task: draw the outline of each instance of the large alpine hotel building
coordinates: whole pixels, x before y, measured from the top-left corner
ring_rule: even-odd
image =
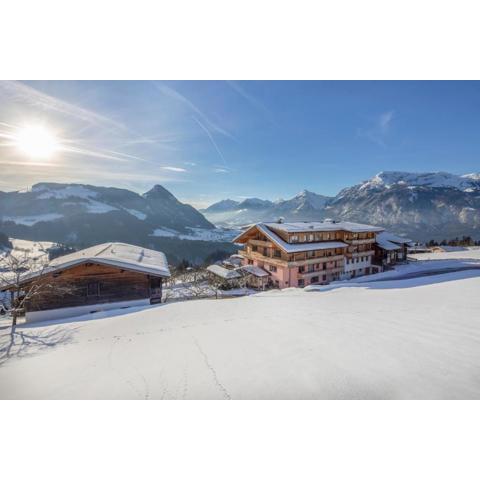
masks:
[[[239,251],[245,265],[255,265],[270,273],[272,283],[281,288],[306,286],[310,284],[322,284],[341,279],[345,279],[376,272],[379,267],[371,264],[375,251],[376,234],[385,230],[379,227],[348,222],[337,222],[326,220],[322,222],[305,222],[285,223],[280,221],[273,223],[260,223],[250,226],[233,241],[244,245],[244,249]]]

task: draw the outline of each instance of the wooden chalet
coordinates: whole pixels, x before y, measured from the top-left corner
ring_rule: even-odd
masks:
[[[243,265],[255,266],[269,273],[268,282],[272,285],[280,288],[293,287],[302,287],[312,284],[325,284],[335,280],[351,278],[372,273],[377,270],[372,264],[376,234],[382,232],[384,228],[350,222],[336,222],[331,219],[319,222],[286,222],[258,223],[250,226],[233,241],[244,245],[244,249],[238,252],[243,258]]]
[[[26,290],[33,282],[47,284],[49,288],[25,301],[26,321],[46,320],[69,317],[102,310],[144,305],[161,302],[163,278],[169,277],[170,273],[165,255],[161,252],[121,243],[108,243],[98,245],[54,259],[41,271],[26,274],[20,281]],[[2,289],[13,291],[14,286],[10,285]]]

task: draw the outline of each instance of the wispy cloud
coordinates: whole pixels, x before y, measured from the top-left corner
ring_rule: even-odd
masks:
[[[209,119],[207,115],[201,110],[192,102],[183,95],[177,91],[172,88],[165,85],[154,82],[156,89],[166,96],[167,96],[178,101],[184,105],[192,111],[199,117],[202,119],[203,123],[207,125],[208,129],[214,132],[229,138],[234,139],[233,135],[224,128],[215,123]]]
[[[229,173],[229,170],[225,168],[224,168],[217,167],[212,170],[216,173]]]
[[[223,154],[207,127],[204,125],[202,123],[199,119],[194,116],[191,116],[194,120],[200,127],[205,133],[214,147],[221,159],[225,166],[227,163]]]
[[[53,111],[81,120],[94,126],[100,126],[107,129],[125,132],[129,130],[124,124],[108,117],[95,112],[46,94],[19,81],[5,81],[0,83],[0,91],[13,100],[23,102],[35,107]]]
[[[392,111],[388,111],[381,114],[377,117],[370,128],[364,129],[359,128],[357,131],[358,136],[366,138],[380,146],[386,147],[386,143],[385,140],[391,129],[392,122],[395,117],[395,113],[392,109]]]
[[[267,118],[272,124],[277,125],[277,123],[271,111],[260,101],[254,96],[246,91],[238,82],[232,81],[227,81],[227,84],[236,92],[241,96],[253,107],[257,110],[261,112],[263,116]]]
[[[384,113],[380,115],[378,122],[379,127],[382,133],[387,133],[390,127],[390,125],[394,117],[394,111],[390,111]]]
[[[183,168],[179,167],[169,166],[162,166],[161,168],[165,170],[171,171],[174,172],[187,172],[187,170]]]

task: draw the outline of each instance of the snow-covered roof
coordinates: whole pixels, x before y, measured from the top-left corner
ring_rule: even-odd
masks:
[[[85,263],[92,263],[112,266],[147,274],[164,277],[169,277],[170,273],[166,257],[162,252],[156,251],[133,245],[121,243],[106,243],[97,245],[63,256],[57,258],[49,262],[47,267],[40,271],[26,274],[22,280],[29,280],[37,276],[68,268]]]
[[[243,271],[249,274],[251,274],[257,277],[263,277],[271,275],[266,271],[259,267],[254,265],[244,265],[246,266],[239,267],[237,270]]]
[[[341,230],[351,232],[380,232],[385,230],[381,227],[364,224],[349,222],[319,221],[317,222],[283,222],[265,223],[266,227],[291,233],[300,232],[311,232],[309,231],[322,232],[334,231]]]
[[[328,249],[337,248],[344,248],[348,246],[346,243],[338,241],[323,242],[292,244],[285,241],[266,226],[272,224],[265,224],[259,223],[251,226],[247,231],[253,228],[257,228],[274,243],[287,253],[295,253],[307,251]],[[242,232],[234,241],[241,237],[245,232]]]
[[[384,250],[400,250],[402,247],[399,245],[395,243],[389,241],[385,239],[381,239],[383,240],[377,240],[376,243],[378,246]]]
[[[212,273],[222,278],[229,280],[239,278],[241,277],[240,273],[239,273],[235,270],[228,269],[223,267],[222,266],[213,264],[207,267],[207,270]]]
[[[399,236],[387,231],[383,231],[376,236],[376,240],[378,244],[379,241],[387,241],[399,244],[409,244],[414,242],[411,239]]]

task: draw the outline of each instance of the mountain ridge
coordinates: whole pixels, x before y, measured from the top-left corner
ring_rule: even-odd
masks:
[[[203,211],[208,219],[216,224],[233,226],[261,221],[277,220],[281,215],[286,221],[301,220],[319,220],[331,218],[377,224],[420,240],[448,238],[454,236],[467,235],[480,236],[480,173],[457,175],[446,172],[416,172],[382,171],[369,179],[339,191],[337,195],[330,197],[304,190],[290,199],[270,202],[271,207],[260,210],[241,210],[233,208],[228,211],[219,209],[212,213],[211,206]]]
[[[161,185],[156,185],[146,193],[140,194],[126,189],[113,187],[101,187],[85,184],[73,184],[49,182],[39,182],[26,191],[12,192],[0,192],[0,231],[11,237],[37,241],[51,241],[82,247],[113,241],[130,243],[164,251],[174,263],[184,258],[190,261],[201,262],[208,255],[219,249],[233,251],[234,247],[227,243],[227,237],[192,206],[181,202],[170,192]],[[219,239],[209,242],[209,238]],[[169,238],[165,238],[166,231]]]

